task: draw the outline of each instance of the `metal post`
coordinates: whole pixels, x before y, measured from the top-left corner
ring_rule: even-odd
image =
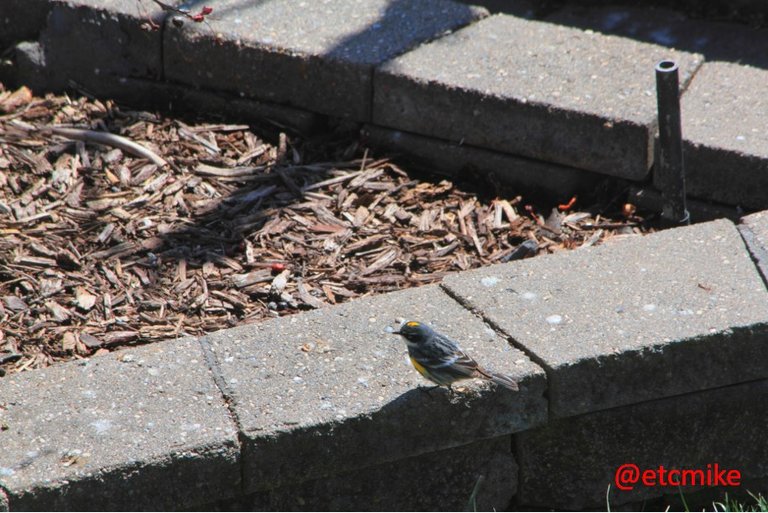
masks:
[[[664,201],[662,217],[665,221],[674,224],[689,224],[690,217],[686,207],[685,174],[682,149],[681,118],[679,91],[678,64],[670,60],[662,60],[655,66],[656,78],[659,133],[659,149],[656,170],[658,181]]]

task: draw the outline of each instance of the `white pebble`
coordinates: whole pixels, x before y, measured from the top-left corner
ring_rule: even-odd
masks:
[[[554,324],[552,325],[560,324],[563,320],[562,316],[555,314],[547,317],[546,320],[549,324]]]

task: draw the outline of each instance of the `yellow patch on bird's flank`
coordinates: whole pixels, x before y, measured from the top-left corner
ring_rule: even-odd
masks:
[[[423,376],[428,379],[430,379],[429,374],[425,367],[413,358],[411,356],[410,360],[415,369]]]
[[[406,326],[412,327],[416,327],[420,325],[420,323],[415,321],[411,321],[411,322],[406,323]]]

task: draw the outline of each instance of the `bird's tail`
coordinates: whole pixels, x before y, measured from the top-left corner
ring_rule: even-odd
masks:
[[[518,383],[510,377],[506,375],[502,374],[494,373],[478,368],[477,370],[481,377],[489,380],[499,385],[509,389],[513,391],[518,391],[519,389]]]
[[[498,385],[503,386],[513,391],[518,391],[519,389],[518,383],[507,375],[493,373],[491,376],[491,380]]]

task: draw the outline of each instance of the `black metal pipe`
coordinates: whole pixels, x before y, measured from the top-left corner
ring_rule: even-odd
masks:
[[[655,65],[659,135],[658,155],[656,166],[657,179],[664,201],[662,213],[662,218],[666,221],[673,224],[688,224],[690,219],[686,206],[685,173],[683,158],[679,88],[678,66],[675,61],[663,60]]]

